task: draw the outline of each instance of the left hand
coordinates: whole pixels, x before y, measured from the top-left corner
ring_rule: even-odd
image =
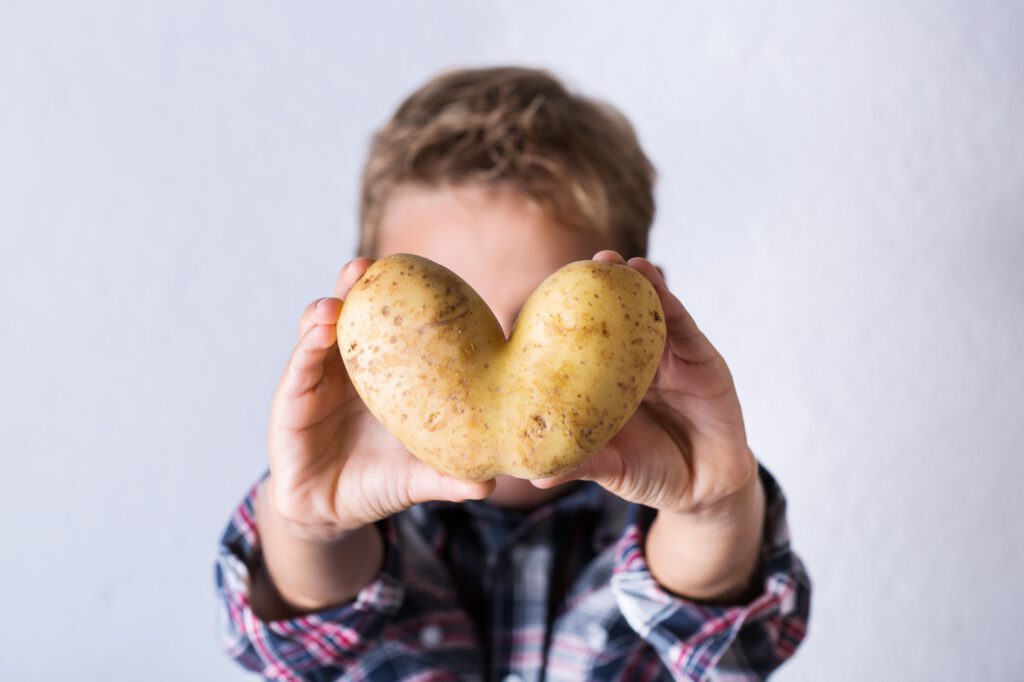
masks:
[[[739,498],[753,489],[757,476],[757,461],[748,446],[741,410],[731,374],[724,359],[703,334],[677,297],[670,292],[659,270],[645,258],[631,258],[627,264],[615,251],[600,251],[593,260],[625,264],[643,274],[654,286],[666,315],[667,339],[658,370],[639,408],[615,436],[586,463],[560,476],[532,481],[535,486],[546,489],[574,479],[592,480],[620,498],[659,510],[705,518],[727,513],[734,503],[743,504]]]

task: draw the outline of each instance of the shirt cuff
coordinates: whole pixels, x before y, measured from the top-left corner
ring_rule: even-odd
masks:
[[[760,594],[744,605],[719,605],[683,599],[663,589],[651,575],[643,550],[645,537],[656,511],[637,505],[631,505],[625,528],[615,550],[615,563],[611,584],[622,614],[631,627],[657,651],[676,680],[702,680],[713,670],[725,679],[762,679],[791,656],[806,635],[810,603],[811,581],[800,559],[790,548],[784,496],[773,476],[759,463],[758,470],[766,495],[766,516],[758,572],[762,587]]]
[[[385,545],[385,559],[380,573],[349,602],[299,617],[270,621],[261,620],[250,608],[251,576],[262,560],[253,502],[265,475],[250,489],[235,511],[221,539],[215,570],[216,588],[221,601],[221,642],[224,649],[244,667],[272,680],[303,680],[331,672],[340,673],[353,664],[378,633],[386,620],[400,608],[404,595],[396,533],[393,523],[388,519],[378,523]]]

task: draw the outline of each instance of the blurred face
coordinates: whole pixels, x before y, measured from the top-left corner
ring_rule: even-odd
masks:
[[[610,241],[597,233],[569,230],[551,221],[538,207],[511,190],[475,185],[440,188],[406,185],[398,188],[389,199],[382,216],[376,257],[397,253],[416,254],[437,262],[456,273],[478,292],[494,313],[508,338],[519,310],[536,287],[549,275],[569,262],[588,259],[602,249],[614,248]],[[525,480],[501,476],[489,501],[504,506],[531,507],[560,494],[560,489],[538,490]]]

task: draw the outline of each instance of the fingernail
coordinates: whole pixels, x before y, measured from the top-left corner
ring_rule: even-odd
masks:
[[[660,282],[665,283],[664,276],[660,268],[652,263],[647,258],[641,257],[637,257],[634,259],[630,259],[630,262],[634,260],[643,262],[648,266],[655,271],[657,277]]]

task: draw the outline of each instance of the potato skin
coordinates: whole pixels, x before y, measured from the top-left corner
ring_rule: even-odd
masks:
[[[546,278],[525,304],[507,343],[496,317],[472,288],[450,270],[419,256],[398,253],[376,261],[350,291],[338,321],[338,347],[354,386],[374,416],[417,457],[444,473],[466,480],[487,480],[501,473],[529,479],[555,475],[581,464],[612,438],[638,407],[656,371],[665,345],[664,315],[654,288],[639,272],[621,265],[591,261],[572,262]]]

